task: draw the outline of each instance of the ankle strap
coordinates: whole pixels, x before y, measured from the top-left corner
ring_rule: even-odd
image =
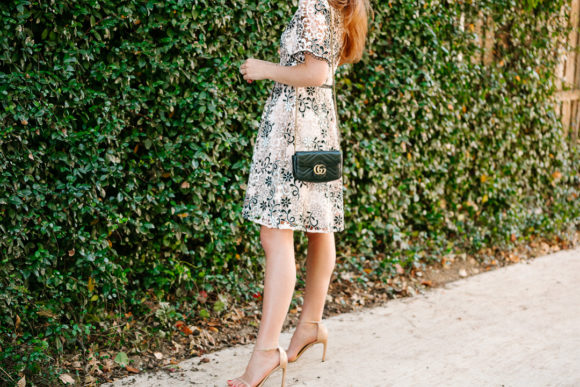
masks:
[[[281,347],[279,346],[275,346],[277,347],[267,348],[254,348],[254,350],[259,351],[266,351],[275,350]]]
[[[322,320],[318,321],[299,321],[302,323],[314,323],[318,324],[322,323]]]

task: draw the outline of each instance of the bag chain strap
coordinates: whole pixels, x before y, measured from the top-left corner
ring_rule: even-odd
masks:
[[[330,34],[331,44],[331,55],[332,77],[332,83],[334,104],[335,116],[336,125],[338,134],[339,144],[340,149],[341,137],[340,130],[338,126],[338,107],[336,101],[335,81],[334,70],[334,49],[333,36],[334,20],[332,8],[334,8],[329,3],[331,18]],[[295,131],[294,146],[294,150],[296,153],[296,146],[298,131],[297,124],[298,102],[298,88],[296,85],[295,90],[295,116],[294,125]]]

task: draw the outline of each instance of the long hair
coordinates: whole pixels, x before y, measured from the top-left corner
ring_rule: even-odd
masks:
[[[329,4],[343,15],[344,25],[344,43],[341,54],[340,64],[349,63],[355,63],[361,60],[364,51],[368,28],[368,18],[371,8],[368,0],[329,0]]]

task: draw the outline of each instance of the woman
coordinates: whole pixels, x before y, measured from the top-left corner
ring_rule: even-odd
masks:
[[[229,386],[260,386],[272,372],[281,368],[283,386],[288,361],[295,361],[311,344],[324,343],[323,361],[326,351],[327,329],[321,322],[326,295],[336,259],[334,231],[344,231],[343,190],[342,178],[327,182],[305,182],[293,178],[291,160],[295,150],[340,150],[332,86],[335,68],[346,63],[355,63],[361,59],[367,32],[367,15],[370,8],[368,0],[299,0],[298,8],[280,38],[280,64],[249,58],[239,67],[245,81],[268,79],[274,81],[272,92],[266,102],[255,144],[242,213],[244,218],[260,224],[260,239],[266,255],[266,262],[261,323],[253,353],[243,375],[227,382]],[[308,238],[306,287],[301,315],[288,349],[284,350],[277,343],[291,301],[296,279],[296,269],[294,259],[293,230],[305,231]]]

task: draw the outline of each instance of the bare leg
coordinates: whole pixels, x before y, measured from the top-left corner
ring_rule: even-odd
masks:
[[[262,315],[255,348],[273,348],[278,346],[280,333],[289,308],[296,281],[296,269],[294,255],[294,247],[293,230],[270,228],[262,225],[260,231],[261,242],[265,251],[266,261],[262,310]],[[254,351],[244,373],[241,378],[253,386],[277,365],[279,361],[279,351]],[[246,386],[243,382],[236,378],[227,383],[231,386]]]
[[[300,317],[300,321],[318,321],[322,319],[323,311],[330,280],[334,269],[336,258],[336,251],[334,233],[307,233],[308,239],[306,283],[304,297],[304,301]],[[317,324],[298,324],[298,325],[293,335],[287,352],[289,360],[294,360],[298,351],[306,344],[316,339]]]

